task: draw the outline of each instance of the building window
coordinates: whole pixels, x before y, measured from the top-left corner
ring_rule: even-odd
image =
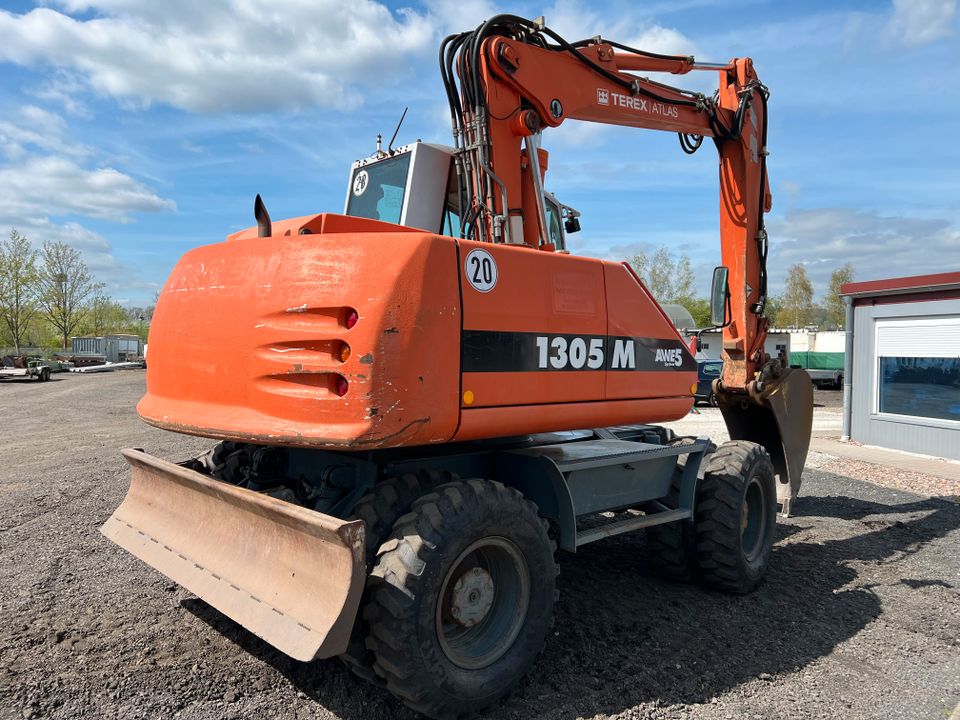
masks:
[[[945,420],[960,421],[960,358],[902,357],[880,357],[879,388],[879,412],[893,414]]]

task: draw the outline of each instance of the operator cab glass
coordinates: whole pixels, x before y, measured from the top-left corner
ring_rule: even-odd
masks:
[[[559,205],[550,193],[544,193],[546,216],[549,241],[553,244],[556,250],[560,251],[566,249],[565,244],[565,239],[561,223],[562,212]]]
[[[351,179],[350,193],[346,214],[357,217],[362,217],[396,224],[400,224],[407,183],[407,178],[410,165],[411,153],[403,153],[355,169]]]

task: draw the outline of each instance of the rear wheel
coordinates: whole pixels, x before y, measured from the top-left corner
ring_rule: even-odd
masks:
[[[455,475],[445,472],[421,470],[418,474],[410,473],[388,479],[377,485],[358,501],[353,513],[353,519],[364,520],[367,574],[373,569],[380,546],[390,534],[397,519],[410,511],[411,506],[416,499],[432,490],[436,485],[456,479]],[[369,598],[369,590],[365,589],[347,650],[340,657],[357,676],[381,686],[385,682],[374,670],[374,655],[365,645],[368,627],[363,615],[364,608]]]
[[[711,457],[698,487],[694,522],[697,565],[700,577],[705,584],[716,589],[733,593],[745,593],[754,589],[765,576],[774,537],[777,505],[774,471],[769,455],[759,444],[739,440],[723,443]]]
[[[434,718],[454,716],[484,708],[503,696],[529,669],[543,645],[552,620],[557,570],[545,521],[538,517],[536,507],[513,489],[487,479],[448,483],[415,502],[412,513],[399,520],[390,539],[384,544],[371,580],[372,596],[366,613],[371,627],[368,645],[376,656],[376,670],[386,678],[388,689],[417,711]]]
[[[708,397],[708,402],[709,406],[713,407],[717,407],[718,403],[717,398],[715,393],[711,391]]]
[[[697,576],[697,570],[694,528],[692,521],[684,520],[652,526],[646,529],[647,549],[655,572],[668,579],[681,582],[689,582]],[[677,466],[674,471],[669,494],[660,501],[670,509],[679,508],[680,486],[683,472],[689,455],[678,457]],[[715,446],[711,442],[701,463],[699,475],[702,476],[704,468],[711,453],[715,451]],[[693,440],[685,438],[671,444],[683,445],[688,444]]]

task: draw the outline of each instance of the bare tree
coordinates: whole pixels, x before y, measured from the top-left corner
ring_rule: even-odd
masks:
[[[842,285],[853,281],[854,277],[853,265],[849,262],[831,273],[828,289],[824,299],[824,306],[828,325],[832,328],[842,328],[845,323],[845,310],[840,291]]]
[[[65,242],[44,242],[42,253],[41,288],[40,300],[46,317],[58,332],[64,349],[83,318],[85,305],[89,297],[101,287],[92,277],[79,252]]]
[[[781,314],[785,320],[795,328],[801,328],[809,322],[813,308],[813,300],[814,292],[813,287],[805,268],[802,264],[798,263],[791,266],[788,272],[785,292],[782,297],[782,309]]]
[[[11,229],[9,239],[0,244],[0,314],[13,342],[16,354],[20,353],[21,344],[30,322],[38,310],[37,301],[39,286],[39,274],[37,268],[37,252],[26,238],[15,229]]]

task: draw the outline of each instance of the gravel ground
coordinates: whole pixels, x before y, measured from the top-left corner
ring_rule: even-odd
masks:
[[[575,556],[563,555],[556,629],[532,673],[488,718],[844,718],[948,719],[960,697],[960,505],[855,480],[838,472],[829,455],[813,455],[795,516],[780,522],[768,581],[750,597],[731,597],[656,580],[645,563],[643,534],[624,536],[589,545]],[[26,381],[0,382],[0,410],[4,419],[0,493],[0,718],[340,718],[344,720],[411,719],[415,716],[387,694],[360,683],[336,660],[304,664],[286,658],[104,539],[97,530],[126,493],[127,472],[117,450],[136,445],[162,456],[179,458],[204,448],[206,441],[156,431],[138,421],[132,407],[144,388],[142,371],[86,376],[57,376],[47,384]]]

